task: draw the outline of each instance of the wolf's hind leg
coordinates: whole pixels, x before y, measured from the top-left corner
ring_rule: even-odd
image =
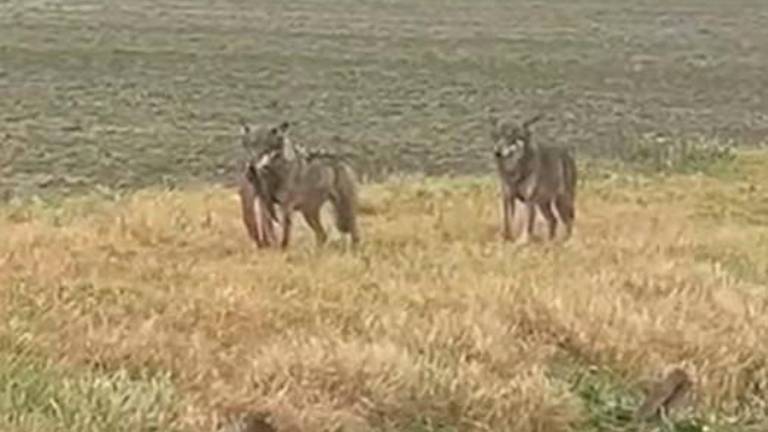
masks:
[[[302,211],[303,216],[306,222],[315,233],[316,241],[318,246],[323,245],[327,240],[327,234],[324,228],[320,219],[320,208],[313,206],[312,208],[306,209]]]

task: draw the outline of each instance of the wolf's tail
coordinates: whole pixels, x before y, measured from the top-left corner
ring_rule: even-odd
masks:
[[[565,188],[566,192],[570,197],[575,198],[577,178],[577,170],[574,158],[570,151],[567,151],[562,159],[563,178],[565,183]]]
[[[336,223],[338,230],[341,232],[350,234],[353,242],[357,242],[359,238],[357,223],[358,190],[355,175],[350,166],[343,162],[334,163],[334,172],[335,176],[332,197],[333,204],[335,209]]]

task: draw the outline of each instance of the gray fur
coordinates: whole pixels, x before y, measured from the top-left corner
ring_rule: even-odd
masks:
[[[575,216],[575,197],[577,178],[576,164],[572,155],[566,149],[539,145],[533,141],[530,126],[543,117],[538,115],[520,124],[508,121],[493,121],[493,129],[491,135],[495,145],[494,156],[502,187],[503,234],[505,239],[512,240],[512,223],[517,201],[521,201],[527,206],[528,214],[523,232],[518,241],[524,244],[533,233],[535,210],[539,210],[547,221],[549,238],[554,239],[557,225],[556,211],[565,227],[566,231],[565,238],[570,237]]]
[[[292,213],[300,210],[306,222],[315,233],[318,244],[323,244],[327,239],[327,234],[320,219],[320,210],[326,201],[330,201],[335,211],[336,225],[339,231],[350,235],[353,244],[359,243],[359,234],[357,224],[357,185],[353,170],[345,161],[333,155],[313,153],[292,143],[287,134],[288,124],[284,122],[281,126],[269,128],[247,129],[243,141],[246,148],[253,149],[252,154],[253,160],[252,177],[268,203],[269,211],[272,216],[276,216],[274,205],[281,209],[281,222],[283,230],[281,245],[284,249],[289,245],[292,226]]]

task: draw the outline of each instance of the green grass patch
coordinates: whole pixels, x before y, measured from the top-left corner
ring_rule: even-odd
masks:
[[[131,377],[125,370],[105,374],[87,371],[78,373],[64,371],[44,362],[21,355],[13,355],[0,359],[0,429],[7,432],[46,432],[61,431],[98,432],[173,431],[172,423],[176,414],[177,395],[170,379],[167,375]]]

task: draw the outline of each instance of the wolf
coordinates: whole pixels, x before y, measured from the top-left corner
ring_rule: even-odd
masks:
[[[541,113],[520,123],[491,118],[492,127],[491,136],[494,143],[493,153],[502,188],[503,237],[507,240],[512,240],[512,222],[515,214],[516,200],[522,201],[527,207],[528,213],[522,235],[518,238],[517,243],[525,243],[532,237],[536,207],[542,213],[547,222],[549,239],[553,239],[556,232],[557,220],[553,211],[554,207],[566,229],[564,240],[571,236],[575,214],[575,197],[577,178],[577,172],[574,158],[567,149],[540,145],[533,141],[530,127],[544,117]]]
[[[250,172],[255,193],[263,200],[265,213],[270,220],[278,220],[276,208],[280,209],[279,223],[282,229],[281,248],[287,248],[290,242],[293,222],[292,214],[296,211],[301,212],[306,222],[315,233],[317,244],[322,245],[327,241],[327,234],[320,218],[320,211],[325,202],[330,201],[335,211],[337,230],[350,235],[353,246],[361,241],[357,222],[358,188],[355,174],[350,165],[342,159],[332,154],[309,151],[302,146],[294,144],[288,135],[289,122],[284,122],[279,125],[267,128],[261,127],[254,130],[244,130],[244,144],[255,156]]]

